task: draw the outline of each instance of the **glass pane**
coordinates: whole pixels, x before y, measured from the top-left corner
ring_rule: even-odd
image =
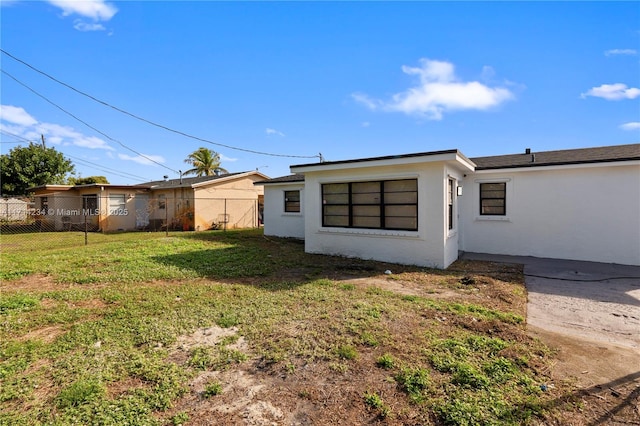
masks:
[[[411,192],[389,193],[385,192],[385,204],[416,204],[418,196],[417,192]]]
[[[417,179],[411,179],[407,180],[385,181],[384,186],[385,193],[394,192],[417,191]]]
[[[410,217],[417,218],[417,206],[413,205],[407,206],[385,206],[385,218],[394,217]]]
[[[344,183],[340,184],[324,184],[322,185],[323,195],[330,194],[348,194],[348,184]]]
[[[380,204],[380,192],[375,192],[373,193],[361,193],[352,195],[352,202],[355,206],[355,204]]]
[[[337,215],[348,216],[349,211],[348,206],[334,205],[326,205],[328,206],[324,206],[324,215]]]
[[[285,200],[291,202],[300,201],[300,191],[285,191]]]
[[[324,216],[324,226],[325,226],[348,227],[349,223],[348,218],[347,216]]]
[[[503,199],[498,199],[496,200],[482,200],[481,209],[481,214],[494,215],[505,215],[505,204]]]
[[[481,196],[481,198],[504,198],[505,196],[504,191],[482,191]]]
[[[349,200],[348,194],[325,194],[323,198],[323,204],[327,205],[336,204],[348,204]]]
[[[353,206],[353,216],[360,216],[379,217],[380,215],[380,207],[378,206]]]
[[[286,202],[285,205],[285,212],[300,212],[300,203],[298,202]]]
[[[352,194],[371,193],[380,193],[380,182],[357,182],[352,184]]]
[[[377,217],[357,216],[353,216],[353,225],[354,227],[377,228],[381,227],[380,223],[380,219],[381,218]]]
[[[385,226],[388,230],[389,229],[417,230],[417,218],[413,217],[388,217],[384,220],[386,221]]]
[[[485,183],[481,184],[480,183],[481,198],[504,198],[505,194],[506,187],[506,183]]]

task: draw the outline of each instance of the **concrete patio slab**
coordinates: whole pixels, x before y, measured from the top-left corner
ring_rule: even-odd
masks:
[[[464,253],[462,259],[490,261],[504,263],[524,264],[525,283],[528,291],[527,324],[535,328],[598,342],[603,342],[640,350],[640,267],[634,266],[516,256],[510,256],[474,253]],[[640,370],[640,358],[637,364]]]

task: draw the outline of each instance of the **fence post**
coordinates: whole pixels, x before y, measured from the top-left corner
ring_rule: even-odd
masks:
[[[168,237],[169,233],[168,211],[168,201],[165,201],[165,236]]]
[[[224,225],[224,230],[226,233],[227,227],[228,218],[227,215],[227,200],[225,197],[224,202],[224,217],[223,215],[224,221],[223,219]]]
[[[85,246],[88,245],[88,232],[87,219],[87,215],[85,210],[84,219],[84,232]]]

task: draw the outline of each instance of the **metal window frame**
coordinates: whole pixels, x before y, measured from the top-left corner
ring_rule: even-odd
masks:
[[[300,213],[301,211],[301,197],[300,190],[285,190],[284,193],[284,212],[287,213]],[[291,210],[290,200],[288,200],[287,192],[288,193],[295,193],[293,192],[297,192],[297,204],[298,202],[297,210]]]
[[[331,185],[347,185],[347,191],[348,200],[346,204],[326,204],[322,202],[322,227],[341,228],[370,229],[387,230],[418,231],[418,200],[419,196],[418,185],[418,179],[415,178],[411,179],[395,179],[364,181],[342,182],[323,183],[321,186],[321,196],[324,201],[324,187]],[[415,206],[416,214],[415,213],[416,224],[416,228],[408,228],[390,227],[386,226],[387,218],[385,209],[389,206]],[[385,203],[385,183],[390,182],[397,182],[399,181],[416,181],[416,191],[396,191],[392,193],[416,193],[416,203]],[[353,222],[354,216],[353,209],[357,206],[377,206],[380,210],[379,219],[380,217],[380,227],[360,226],[354,226]],[[353,184],[360,184],[363,183],[379,183],[379,203],[362,203],[354,204],[353,199]],[[325,208],[329,206],[348,206],[348,226],[327,225],[325,220],[327,216]]]
[[[497,181],[495,182],[483,182],[479,183],[479,214],[482,216],[506,216],[507,208],[507,182],[503,181]],[[503,200],[503,213],[483,213],[483,200]],[[482,192],[483,194],[482,185],[503,185],[503,197],[483,197]]]

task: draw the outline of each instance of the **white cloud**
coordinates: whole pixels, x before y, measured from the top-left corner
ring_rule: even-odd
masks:
[[[285,135],[285,134],[275,129],[271,128],[267,128],[266,127],[265,132],[267,135],[276,135],[284,137]]]
[[[97,31],[105,31],[106,29],[102,24],[96,23],[88,23],[84,22],[78,19],[74,21],[74,29],[75,29],[82,32]]]
[[[361,125],[361,127],[368,128],[366,127],[370,127],[370,122],[362,122]]]
[[[46,142],[55,145],[72,145],[92,149],[114,150],[105,141],[97,137],[84,135],[73,128],[69,126],[64,126],[53,123],[39,122],[22,108],[8,105],[0,105],[0,119],[5,122],[1,127],[12,133],[29,140],[33,141],[41,139],[41,135],[44,135]],[[11,123],[7,126],[5,123]]]
[[[116,14],[118,10],[114,5],[103,0],[48,0],[49,3],[63,10],[63,16],[69,16],[75,14],[98,21],[108,21]]]
[[[634,99],[640,96],[640,89],[636,88],[630,88],[621,83],[617,83],[613,84],[604,84],[598,87],[591,88],[585,93],[581,94],[581,98],[585,99],[588,96],[599,97],[608,100],[613,100]]]
[[[153,161],[160,163],[164,163],[165,159],[161,156],[157,155],[149,155],[143,153],[144,157],[139,155],[135,156],[131,156],[124,154],[119,153],[118,156],[121,160],[132,161],[144,165],[157,165]]]
[[[61,9],[63,16],[78,15],[82,18],[74,19],[74,29],[82,32],[97,31],[105,31],[106,29],[100,22],[108,21],[119,11],[114,5],[103,0],[46,0],[51,4]],[[93,21],[88,23],[83,18],[87,18]]]
[[[638,51],[634,49],[612,49],[604,52],[605,56],[620,55],[625,55],[634,56],[638,54]]]
[[[238,158],[234,158],[228,157],[222,154],[219,154],[221,162],[234,162],[238,161]]]
[[[384,105],[381,101],[372,99],[368,95],[361,93],[352,93],[351,97],[357,102],[372,110],[375,110]]]
[[[624,130],[630,130],[628,131],[635,130],[640,130],[640,122],[631,122],[620,125],[619,127]]]
[[[0,105],[0,120],[15,124],[22,126],[30,126],[36,124],[37,120],[30,115],[22,108],[9,105]]]
[[[453,64],[444,61],[430,60],[422,58],[419,67],[402,66],[403,72],[409,75],[415,75],[419,77],[419,84],[404,91],[393,95],[389,101],[383,101],[374,99],[365,94],[359,93],[352,94],[352,98],[372,110],[380,109],[386,111],[393,111],[413,115],[420,115],[433,120],[441,120],[444,112],[460,110],[487,110],[515,97],[509,89],[502,87],[490,87],[477,81],[463,82],[456,77]],[[483,73],[485,77],[493,73],[492,68],[484,66]]]

